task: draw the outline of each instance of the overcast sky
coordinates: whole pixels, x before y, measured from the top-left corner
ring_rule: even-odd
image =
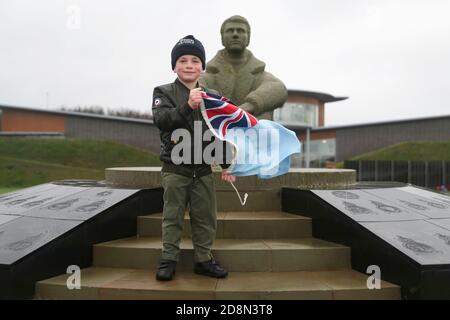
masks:
[[[150,109],[153,87],[173,81],[175,76],[170,67],[170,52],[177,39],[192,33],[203,42],[209,61],[221,47],[220,24],[231,15],[240,14],[249,19],[252,29],[249,49],[260,59],[266,62],[266,69],[282,80],[289,89],[318,91],[338,96],[349,96],[348,100],[327,104],[325,122],[327,126],[444,115],[450,115],[450,1],[380,0],[376,1],[362,0],[261,0],[257,1],[227,0],[173,1],[118,0],[0,0],[0,104],[46,109],[47,101],[50,108],[97,105],[112,109],[128,108],[144,112]]]

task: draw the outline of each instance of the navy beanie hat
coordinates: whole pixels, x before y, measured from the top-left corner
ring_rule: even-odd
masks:
[[[175,68],[176,62],[178,58],[182,56],[187,54],[197,56],[201,60],[202,64],[203,70],[205,70],[205,52],[204,48],[202,44],[199,40],[194,38],[195,37],[191,35],[189,35],[179,40],[172,50],[171,54],[171,58],[172,70],[176,69]]]

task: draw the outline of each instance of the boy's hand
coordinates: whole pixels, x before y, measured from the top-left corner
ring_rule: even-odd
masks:
[[[196,88],[191,90],[190,91],[188,105],[194,110],[198,108],[199,107],[202,100],[202,97],[201,88]]]
[[[222,169],[222,177],[221,175],[222,180],[229,182],[234,182],[236,181],[236,177],[232,175],[228,174],[227,169]]]

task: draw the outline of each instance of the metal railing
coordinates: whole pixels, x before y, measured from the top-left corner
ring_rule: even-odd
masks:
[[[353,169],[357,171],[357,181],[394,181],[414,184],[423,187],[436,189],[444,186],[450,190],[450,161],[408,161],[386,160],[348,160],[344,162],[344,168],[349,169]]]

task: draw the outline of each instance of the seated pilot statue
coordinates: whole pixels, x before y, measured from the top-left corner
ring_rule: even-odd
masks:
[[[287,90],[284,84],[269,72],[265,71],[265,63],[259,60],[253,56],[252,52],[245,48],[249,45],[250,37],[250,26],[247,20],[241,16],[235,15],[224,21],[221,28],[222,43],[225,48],[219,51],[213,59],[207,63],[206,70],[200,80],[200,84],[217,91],[245,110],[260,118],[272,119],[273,110],[283,105],[287,98]]]

